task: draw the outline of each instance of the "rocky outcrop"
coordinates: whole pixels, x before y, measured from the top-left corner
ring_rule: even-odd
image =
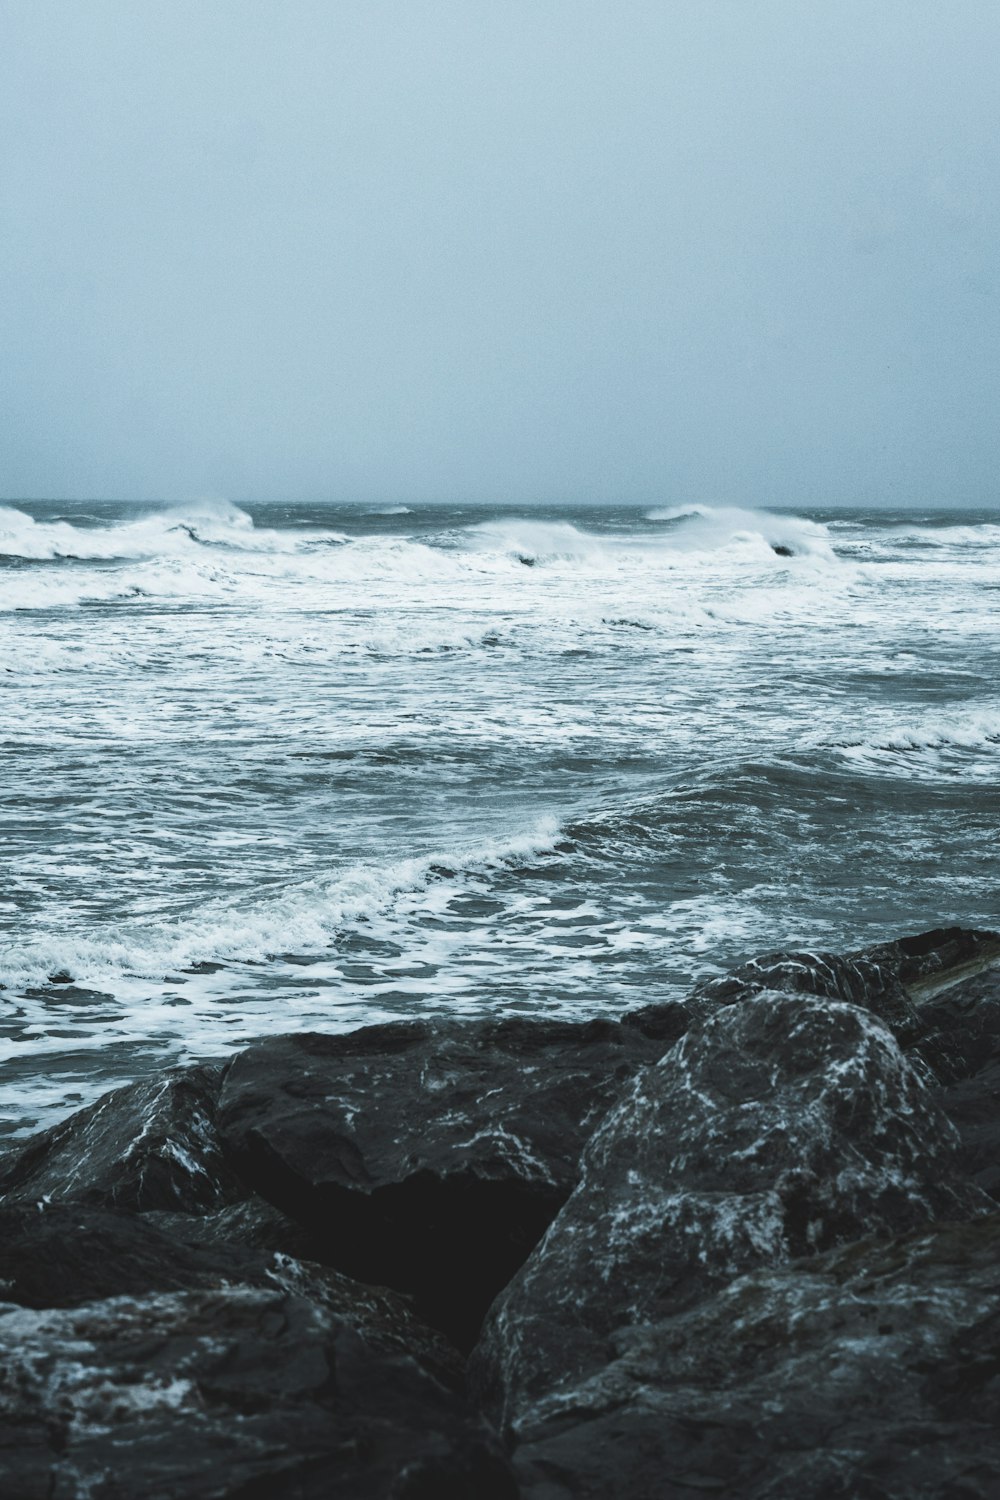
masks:
[[[200,1066],[175,1071],[116,1090],[52,1128],[33,1137],[0,1160],[0,1202],[70,1201],[137,1210],[167,1210],[197,1213],[213,1210],[247,1193],[227,1164],[216,1134],[214,1120],[220,1070]]]
[[[961,1219],[986,1211],[990,1200],[958,1173],[956,1134],[885,1025],[860,1007],[811,995],[764,992],[729,1006],[688,1032],[658,1065],[644,1070],[595,1133],[584,1154],[580,1184],[534,1253],[494,1306],[476,1357],[481,1387],[497,1413],[517,1432],[537,1402],[570,1392],[614,1359],[617,1342],[631,1329],[677,1316],[745,1270],[778,1266],[872,1234],[895,1235],[940,1218]]]
[[[216,1500],[220,1497],[265,1496],[280,1500],[326,1500],[333,1495],[408,1500],[513,1500],[517,1492],[506,1461],[489,1429],[416,1359],[375,1342],[357,1320],[295,1290],[242,1285],[96,1301],[71,1310],[0,1309],[0,1492],[22,1500],[49,1500],[55,1495],[102,1500],[154,1495],[160,1500]]]
[[[941,1106],[956,1127],[962,1140],[963,1169],[1000,1202],[1000,970],[992,969],[940,994],[919,1008],[927,1036],[920,1046],[933,1056],[942,1087],[936,1092]]]
[[[703,1019],[720,1006],[736,1004],[768,991],[809,994],[829,999],[846,1001],[870,1012],[884,1022],[903,1045],[912,1044],[923,1034],[921,1024],[910,995],[899,978],[898,965],[877,962],[866,953],[845,956],[819,951],[792,951],[766,955],[752,960],[724,976],[697,987],[688,1001],[691,1013]]]
[[[227,1071],[219,1103],[219,1130],[231,1163],[248,1185],[306,1227],[322,1248],[323,1257],[347,1272],[412,1292],[425,1315],[461,1345],[471,1345],[487,1306],[526,1257],[574,1186],[582,1143],[629,1077],[669,1046],[663,1025],[507,1021],[434,1024],[417,1022],[371,1027],[344,1036],[300,1035],[260,1043],[238,1056]]]
[[[951,926],[902,937],[864,950],[863,956],[894,973],[914,1000],[921,1003],[943,990],[1000,964],[1000,933]]]
[[[412,1355],[441,1382],[457,1390],[463,1386],[462,1361],[447,1339],[418,1320],[406,1299],[387,1289],[360,1284],[332,1269],[222,1235],[219,1214],[204,1221],[181,1215],[170,1231],[151,1221],[154,1215],[136,1215],[79,1205],[62,1205],[43,1208],[0,1207],[0,1300],[34,1308],[67,1308],[118,1296],[141,1297],[147,1294],[243,1285],[271,1289],[276,1286],[304,1295],[361,1329],[374,1346]]]
[[[537,1402],[521,1419],[516,1464],[523,1500],[612,1500],[687,1500],[706,1493],[732,1500],[849,1500],[863,1496],[875,1500],[989,1500],[1000,1492],[1000,1389],[997,1382],[999,1216],[962,1225],[942,1224],[890,1241],[869,1239],[836,1251],[743,1275],[682,1314],[621,1330],[607,1363],[586,1379]]]
[[[744,1500],[970,1497],[1000,1494],[997,1388],[1000,1111],[999,937],[945,928],[844,956],[808,951],[766,955],[674,1002],[647,1005],[615,1022],[422,1022],[260,1042],[223,1069],[187,1068],[117,1091],[0,1157],[0,1494],[31,1500],[220,1497],[497,1500],[676,1500],[705,1491]],[[469,1407],[464,1361],[440,1329],[468,1348],[496,1292],[472,1366],[476,1391],[513,1443],[517,1482],[488,1422]]]
[[[144,1212],[142,1219],[172,1237],[178,1237],[188,1242],[207,1246],[235,1244],[247,1248],[279,1252],[295,1257],[316,1261],[320,1247],[304,1227],[254,1193],[245,1198],[209,1213],[196,1215],[158,1211]]]

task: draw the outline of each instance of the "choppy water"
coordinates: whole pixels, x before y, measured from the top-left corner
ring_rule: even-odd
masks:
[[[0,839],[0,1012],[6,1129],[24,1130],[168,1060],[217,1055],[269,1030],[348,1027],[389,1016],[494,1012],[607,1013],[673,993],[764,948],[800,943],[840,947],[944,922],[1000,925],[997,830],[1000,753],[1000,515],[845,511],[804,516],[702,509],[593,509],[504,514],[475,509],[264,506],[24,505],[0,509]]]

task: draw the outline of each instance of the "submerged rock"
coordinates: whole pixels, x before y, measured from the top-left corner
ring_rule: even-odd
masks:
[[[220,1074],[216,1069],[198,1066],[169,1073],[109,1092],[95,1103],[19,1144],[0,1159],[0,1202],[70,1201],[139,1210],[158,1209],[196,1213],[214,1209],[245,1195],[245,1190],[224,1160],[214,1121]]]
[[[475,1359],[480,1387],[494,1410],[518,1430],[538,1401],[575,1387],[609,1363],[624,1332],[683,1312],[742,1272],[811,1255],[868,1235],[901,1233],[940,1218],[962,1219],[985,1211],[991,1200],[958,1173],[956,1134],[883,1023],[858,1006],[808,995],[767,992],[728,1006],[690,1031],[656,1066],[645,1069],[595,1133],[583,1157],[581,1182],[532,1256],[492,1308]]]
[[[1000,1492],[1000,1383],[997,1378],[1000,1215],[963,1225],[941,1224],[889,1242],[869,1240],[816,1257],[743,1275],[684,1313],[621,1330],[606,1366],[540,1400],[521,1420],[516,1466],[524,1500],[625,1497],[629,1500],[687,1500],[702,1493],[743,1500],[852,1500],[863,1495],[873,1500],[990,1500]]]
[[[237,1286],[101,1300],[70,1310],[39,1311],[9,1306],[0,1308],[0,1493],[23,1500],[86,1496],[93,1500],[155,1495],[160,1500],[214,1500],[224,1496],[258,1496],[278,1500],[328,1500],[332,1495],[396,1500],[515,1500],[517,1490],[494,1434],[412,1354],[379,1343],[357,1317],[287,1287]]]
[[[297,1035],[264,1042],[235,1057],[225,1077],[219,1103],[219,1129],[231,1162],[253,1189],[303,1224],[323,1247],[323,1257],[350,1274],[412,1292],[426,1317],[468,1348],[488,1305],[526,1257],[575,1185],[582,1143],[636,1069],[660,1056],[668,1043],[654,1026],[508,1020],[444,1024],[416,1022],[370,1027],[344,1035]]]

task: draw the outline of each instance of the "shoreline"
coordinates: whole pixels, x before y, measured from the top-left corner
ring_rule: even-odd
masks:
[[[298,1033],[258,1041],[218,1068],[193,1065],[134,1082],[0,1153],[0,1316],[9,1362],[0,1407],[13,1446],[0,1446],[5,1493],[201,1496],[238,1494],[379,1496],[674,1497],[704,1487],[751,1500],[786,1493],[818,1497],[878,1478],[892,1497],[941,1495],[960,1475],[985,1497],[1000,1484],[1000,1453],[982,1344],[1000,1303],[991,1269],[1000,1240],[1000,935],[950,928],[889,941],[848,955],[802,952],[765,955],[675,1001],[604,1019],[403,1021],[332,1034]],[[139,1358],[140,1328],[160,1353]]]

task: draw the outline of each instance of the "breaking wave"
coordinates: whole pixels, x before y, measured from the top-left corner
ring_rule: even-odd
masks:
[[[647,512],[647,519],[660,523],[674,523],[674,528],[669,534],[670,544],[676,548],[697,551],[739,547],[797,557],[807,557],[832,563],[835,557],[827,525],[797,516],[733,507],[712,507],[701,504]]]
[[[486,840],[463,850],[442,850],[384,865],[359,863],[330,880],[310,879],[273,900],[264,900],[248,909],[243,901],[208,903],[197,916],[157,924],[126,919],[116,924],[116,937],[100,940],[67,935],[38,942],[7,943],[0,953],[0,988],[42,985],[57,971],[81,985],[111,987],[122,977],[160,981],[180,971],[204,964],[259,963],[286,955],[328,954],[345,928],[371,922],[397,908],[431,905],[479,878],[535,860],[551,849],[559,834],[556,818],[547,816],[523,833],[504,839]]]

